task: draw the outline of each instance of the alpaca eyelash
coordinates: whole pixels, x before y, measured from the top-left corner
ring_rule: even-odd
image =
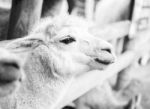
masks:
[[[69,44],[76,41],[74,38],[69,35],[67,35],[66,38],[65,38],[61,40],[60,41],[60,42],[65,44]]]

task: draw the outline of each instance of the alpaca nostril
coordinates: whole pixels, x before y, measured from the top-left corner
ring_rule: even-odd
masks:
[[[107,51],[108,53],[112,53],[112,50],[109,48],[100,49],[103,51]]]

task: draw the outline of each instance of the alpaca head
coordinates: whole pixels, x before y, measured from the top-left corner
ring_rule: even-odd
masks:
[[[40,37],[44,38],[44,40],[46,44],[49,49],[49,53],[51,57],[51,61],[53,62],[53,65],[57,72],[61,72],[63,74],[70,73],[74,74],[91,70],[97,69],[102,70],[110,64],[114,62],[114,56],[112,48],[110,44],[103,40],[99,38],[94,37],[89,31],[87,22],[83,21],[82,19],[70,16],[69,17],[67,16],[67,17],[62,19],[58,18],[50,19],[49,18],[45,19],[39,24],[40,26],[35,27],[31,34],[39,34]]]
[[[53,69],[53,71],[58,73],[61,74],[75,74],[83,72],[85,72],[96,69],[102,70],[114,61],[114,56],[113,51],[111,45],[103,40],[100,39],[95,37],[91,34],[89,33],[88,28],[88,27],[84,21],[72,18],[73,17],[68,17],[64,19],[56,19],[58,18],[51,19],[49,18],[45,19],[35,26],[29,36],[20,39],[13,42],[8,46],[11,48],[15,48],[15,51],[17,48],[27,50],[40,47],[45,48],[46,48],[46,51],[45,51],[49,58],[49,62],[48,63]]]
[[[0,97],[4,97],[11,94],[18,89],[24,77],[21,64],[21,61],[15,54],[11,53],[4,49],[0,48]]]

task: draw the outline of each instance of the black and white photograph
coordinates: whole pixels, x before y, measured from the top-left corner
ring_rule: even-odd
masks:
[[[0,109],[150,109],[150,0],[0,0]]]

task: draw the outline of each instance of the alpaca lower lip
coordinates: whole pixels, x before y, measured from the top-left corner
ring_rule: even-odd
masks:
[[[0,86],[8,85],[16,81],[6,80],[0,80]]]
[[[108,65],[112,63],[114,63],[115,59],[115,56],[108,52],[103,52],[99,53],[99,56],[94,59],[97,63],[102,63],[100,64]]]
[[[0,87],[7,86],[12,85],[10,84],[18,83],[22,82],[22,78],[15,77],[17,78],[13,77],[9,77],[7,78],[3,76],[3,77],[0,78]],[[9,76],[10,76],[10,75],[9,74]]]
[[[114,63],[111,61],[107,61],[106,59],[106,61],[98,59],[99,58],[95,58],[95,61],[102,64],[107,65],[112,64],[110,63]]]
[[[3,83],[5,84],[1,83],[0,84],[0,97],[5,97],[11,94],[15,91],[16,91],[20,84],[20,81],[14,81],[12,82],[7,82],[9,83],[5,82]]]

